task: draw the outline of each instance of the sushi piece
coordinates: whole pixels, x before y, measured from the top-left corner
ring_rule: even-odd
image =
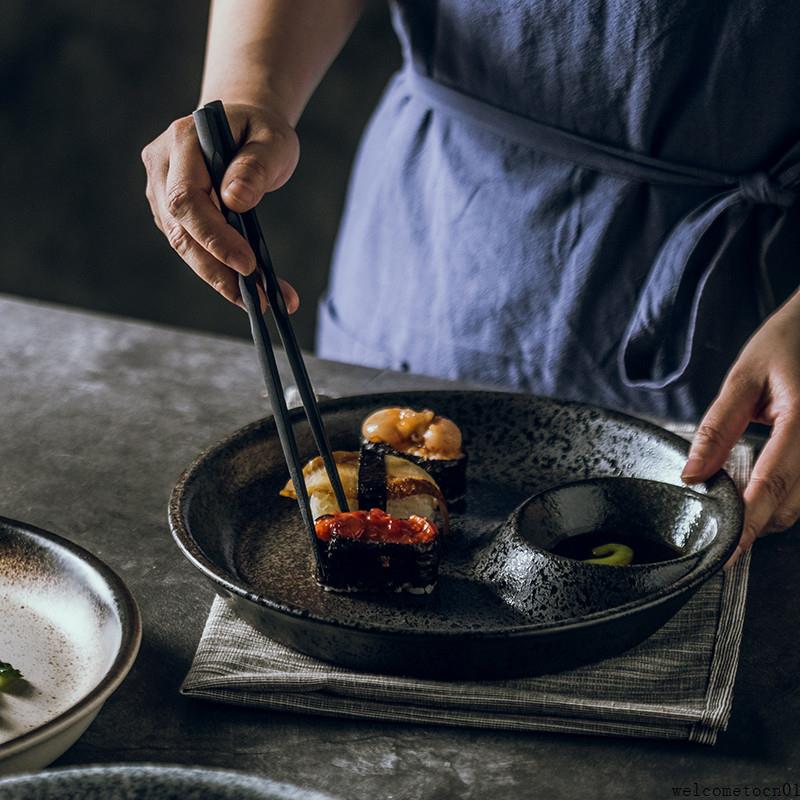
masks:
[[[365,447],[410,459],[431,475],[441,489],[449,509],[455,511],[464,511],[465,505],[467,455],[463,452],[461,431],[453,421],[428,409],[418,411],[408,408],[390,407],[377,410],[368,416],[362,423],[361,436]]]
[[[440,554],[440,536],[434,517],[439,512],[445,532],[448,525],[447,507],[441,492],[435,481],[420,467],[406,459],[363,448],[360,452],[334,451],[333,455],[350,510],[340,512],[321,458],[317,457],[306,464],[303,471],[315,524],[316,541],[320,558],[319,581],[325,589],[346,592],[403,591],[414,593],[429,593],[436,584]],[[289,480],[281,492],[283,496],[297,498],[293,484]]]
[[[326,590],[345,592],[374,592],[401,591],[418,594],[427,594],[433,590],[437,581],[440,549],[438,529],[433,522],[419,515],[413,515],[406,519],[398,519],[377,508],[368,511],[362,510],[325,515],[316,521],[315,529],[321,560],[320,582]]]
[[[350,511],[367,510],[375,506],[396,518],[407,518],[415,514],[432,520],[438,511],[442,518],[444,530],[447,530],[447,508],[439,486],[426,471],[408,459],[390,455],[368,453],[355,451],[334,451],[333,455]],[[309,496],[313,519],[340,511],[321,457],[317,456],[304,465],[303,474]],[[297,499],[291,479],[280,492],[282,496]],[[364,502],[365,506],[359,505],[359,496]],[[376,488],[376,484],[383,487],[380,493]]]

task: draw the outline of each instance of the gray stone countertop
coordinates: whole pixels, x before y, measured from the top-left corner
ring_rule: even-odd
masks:
[[[746,623],[731,723],[716,746],[570,735],[521,734],[341,720],[245,709],[183,698],[178,691],[198,641],[214,593],[178,551],[167,529],[167,498],[180,472],[200,450],[268,411],[254,355],[248,342],[179,331],[0,297],[0,513],[62,534],[97,554],[123,577],[140,603],[144,628],[142,649],[130,675],[77,743],[56,764],[155,762],[233,768],[359,800],[384,798],[673,797],[673,786],[703,792],[704,787],[774,787],[789,782],[795,796],[800,796],[800,620],[800,595],[796,587],[800,540],[796,531],[763,539],[754,552]],[[318,388],[340,394],[453,385],[442,381],[309,359],[309,370]]]

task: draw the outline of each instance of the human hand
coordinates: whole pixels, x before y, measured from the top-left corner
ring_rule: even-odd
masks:
[[[745,514],[743,531],[738,547],[725,567],[730,567],[743,551],[748,550],[758,536],[792,527],[800,516],[800,291],[767,319],[746,344],[729,372],[717,397],[707,411],[697,430],[682,477],[688,483],[704,481],[722,467],[734,445],[751,421],[772,425],[772,432],[755,465],[752,475],[744,492]]]
[[[191,115],[177,120],[141,152],[147,174],[147,196],[156,225],[164,234],[172,247],[195,273],[231,302],[244,308],[238,285],[238,273],[249,275],[256,267],[255,255],[246,240],[228,224],[220,211],[205,164]],[[222,200],[230,210],[242,212],[253,209],[265,193],[281,187],[293,173],[299,159],[299,143],[294,130],[288,122],[275,113],[253,106],[232,103],[225,107],[234,137],[241,145],[222,180]],[[280,281],[282,292],[290,314],[299,307],[299,298],[295,290],[285,281]]]

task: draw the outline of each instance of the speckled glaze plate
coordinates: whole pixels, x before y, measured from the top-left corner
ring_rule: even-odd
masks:
[[[140,616],[134,600],[120,578],[97,558],[76,545],[52,533],[10,519],[0,517],[0,659],[22,671],[24,679],[0,695],[0,775],[41,768],[54,760],[77,740],[130,669],[137,654],[141,636]]]
[[[330,796],[296,786],[236,772],[156,765],[114,765],[58,770],[0,780],[0,800],[333,800]]]
[[[183,552],[245,620],[276,640],[318,658],[361,670],[442,678],[499,678],[551,672],[604,658],[633,646],[666,622],[727,559],[737,542],[742,522],[741,499],[730,477],[722,471],[693,493],[704,502],[716,535],[678,576],[653,589],[609,602],[608,607],[589,605],[568,572],[556,570],[560,580],[528,595],[534,599],[522,606],[498,585],[498,576],[514,574],[520,547],[504,546],[513,512],[532,496],[552,485],[596,477],[637,477],[678,486],[688,447],[684,440],[647,422],[592,407],[520,394],[460,391],[437,391],[367,395],[323,402],[321,407],[333,449],[357,449],[361,420],[371,411],[390,404],[432,408],[460,424],[469,458],[466,513],[452,517],[454,533],[446,547],[437,588],[432,595],[343,595],[322,591],[313,578],[312,557],[295,502],[277,496],[288,475],[272,418],[247,426],[201,455],[182,476],[173,493],[169,511],[172,533]],[[311,457],[315,449],[301,409],[293,410],[300,452]],[[601,584],[591,594],[602,597]]]

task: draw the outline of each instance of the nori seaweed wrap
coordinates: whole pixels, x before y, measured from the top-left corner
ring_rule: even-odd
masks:
[[[361,446],[359,453],[357,487],[359,509],[369,509],[376,508],[387,511],[387,481],[385,453]]]

